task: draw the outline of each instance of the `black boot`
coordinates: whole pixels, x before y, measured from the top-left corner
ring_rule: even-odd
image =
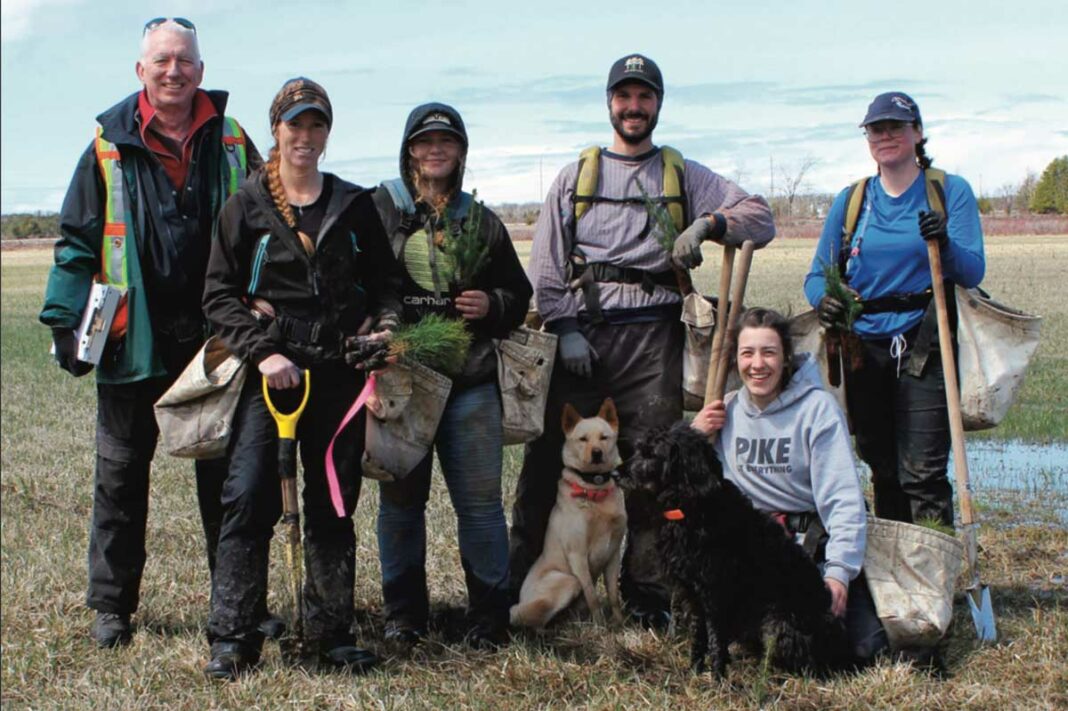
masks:
[[[254,650],[249,646],[240,642],[227,641],[211,644],[212,659],[204,668],[204,673],[211,678],[232,681],[242,674],[254,668],[259,663],[259,652]]]
[[[354,645],[344,644],[329,649],[321,655],[321,661],[328,666],[356,674],[364,673],[376,665],[380,659],[372,652]]]
[[[91,635],[99,648],[115,648],[127,645],[131,642],[132,636],[130,618],[129,614],[122,614],[98,611],[91,631]]]

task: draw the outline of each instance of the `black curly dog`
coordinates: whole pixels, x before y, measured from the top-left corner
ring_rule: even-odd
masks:
[[[670,580],[676,584],[689,604],[694,618],[691,664],[696,673],[704,672],[706,655],[711,655],[711,671],[722,679],[729,661],[728,646],[733,640],[762,655],[764,632],[774,637],[770,662],[787,671],[821,674],[855,667],[843,622],[830,612],[831,597],[815,564],[784,532],[783,528],[754,507],[734,484],[725,478],[710,439],[681,421],[670,427],[651,430],[640,442],[621,474],[620,487],[665,512],[657,536],[658,553]]]

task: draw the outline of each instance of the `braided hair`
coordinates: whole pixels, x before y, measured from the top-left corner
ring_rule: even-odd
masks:
[[[925,147],[928,140],[925,136],[915,146],[915,150],[917,162],[921,170],[926,170],[932,166],[933,159],[926,154]],[[913,123],[914,127],[918,130],[922,129],[922,126],[918,123]]]
[[[304,232],[297,230],[297,223],[296,216],[288,199],[280,175],[280,151],[276,140],[268,155],[268,160],[265,166],[265,175],[268,189],[276,207],[286,224],[295,231],[304,249],[309,256],[314,255],[315,251],[315,245],[311,238]]]

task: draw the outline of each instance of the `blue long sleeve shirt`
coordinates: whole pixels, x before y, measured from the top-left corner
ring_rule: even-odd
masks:
[[[866,300],[887,296],[911,294],[924,291],[932,285],[926,245],[919,232],[918,213],[929,209],[923,172],[901,196],[892,197],[885,192],[877,175],[867,181],[865,199],[851,245],[857,253],[848,260],[846,271],[847,282]],[[983,238],[976,200],[968,183],[962,177],[946,174],[945,190],[949,243],[942,251],[943,276],[964,287],[973,287],[981,283],[985,270]],[[825,294],[824,263],[837,264],[842,238],[848,188],[837,195],[825,222],[804,288],[809,303],[816,306]],[[918,309],[905,312],[862,313],[853,326],[861,338],[886,338],[908,331],[922,321],[924,310]]]

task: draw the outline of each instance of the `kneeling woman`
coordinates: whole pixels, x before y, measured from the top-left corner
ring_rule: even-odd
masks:
[[[852,647],[859,658],[869,661],[888,644],[861,571],[866,543],[865,505],[844,415],[833,396],[822,388],[817,365],[808,353],[794,357],[787,319],[772,310],[754,308],[744,314],[731,342],[736,344],[737,366],[744,388],[701,409],[692,426],[710,436],[720,432],[715,446],[727,477],[749,497],[756,508],[778,520],[820,566],[832,600],[832,612],[845,617]]]
[[[469,641],[476,646],[494,646],[507,640],[508,608],[508,543],[501,488],[503,439],[496,353],[492,339],[502,337],[522,323],[533,291],[502,222],[490,210],[472,205],[472,196],[461,191],[468,140],[460,114],[448,105],[433,103],[414,108],[407,121],[400,152],[400,176],[375,193],[375,202],[403,271],[403,318],[411,323],[430,313],[464,319],[474,340],[462,372],[456,377],[433,443],[457,517],[460,556],[468,593]],[[381,484],[378,533],[386,617],[386,638],[405,644],[416,644],[426,633],[429,608],[426,575],[425,509],[430,490],[432,457],[430,453],[404,480]],[[488,259],[458,292],[453,282],[451,262],[442,247],[445,229],[468,229],[479,218],[477,237],[488,248]]]
[[[236,411],[223,499],[224,514],[213,582],[208,629],[213,658],[204,672],[217,678],[231,678],[258,662],[264,637],[257,628],[255,605],[266,593],[269,542],[281,509],[277,431],[262,394],[260,373],[275,390],[301,387],[305,368],[310,372],[311,395],[297,430],[303,473],[304,556],[307,576],[303,595],[305,633],[324,663],[359,671],[375,663],[374,654],[356,647],[352,631],[355,539],[351,514],[359,497],[363,420],[354,421],[339,435],[333,449],[346,516],[339,518],[331,504],[324,459],[329,441],[364,382],[363,373],[345,364],[342,344],[375,317],[397,318],[399,274],[369,192],[318,169],[332,123],[332,106],[322,86],[301,77],[284,84],[271,105],[270,120],[275,143],[264,170],[251,178],[222,208],[209,262],[204,300],[205,315],[228,349],[250,363],[250,372]]]

